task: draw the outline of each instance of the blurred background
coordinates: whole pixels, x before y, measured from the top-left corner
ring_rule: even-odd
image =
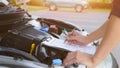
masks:
[[[87,9],[83,11],[90,11],[88,10],[95,11],[93,10],[97,11],[98,9],[98,12],[101,8],[101,11],[105,10],[103,11],[108,11],[109,12],[110,7],[111,9],[111,4],[112,0],[29,0],[31,1],[27,2],[29,12],[30,11],[45,10],[50,10],[51,7],[53,7],[53,10],[57,10],[62,11],[60,10],[65,11],[70,11],[68,12],[72,11],[76,11],[74,9],[75,7],[76,9],[77,5],[81,5],[81,3],[86,4],[88,5],[84,8],[88,8]],[[68,6],[68,3],[70,5],[74,4],[76,6],[71,6],[74,7],[74,8],[70,8],[72,7]],[[80,7],[79,8],[80,10]]]

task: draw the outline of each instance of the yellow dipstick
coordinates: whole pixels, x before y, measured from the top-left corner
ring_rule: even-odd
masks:
[[[35,47],[35,45],[36,44],[32,43],[30,51],[31,56]]]

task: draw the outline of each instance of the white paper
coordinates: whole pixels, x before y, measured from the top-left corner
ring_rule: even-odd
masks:
[[[74,45],[70,45],[66,42],[63,42],[65,41],[60,39],[54,38],[52,37],[51,39],[47,40],[46,40],[43,42],[41,43],[44,44],[47,46],[53,47],[60,48],[70,51],[78,51],[79,49],[79,51],[87,53],[93,55],[95,53],[96,49],[96,47],[91,44],[89,44],[86,46]]]

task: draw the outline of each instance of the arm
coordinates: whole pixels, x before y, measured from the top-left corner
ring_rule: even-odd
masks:
[[[89,66],[87,67],[90,68],[94,68],[100,63],[102,63],[100,62],[104,60],[104,59],[112,50],[118,43],[120,40],[120,26],[119,28],[120,24],[120,18],[116,16],[112,15],[108,22],[108,24],[106,30],[104,34],[104,37],[100,45],[99,45],[97,50],[94,56],[90,56],[89,54],[83,53],[78,51],[69,53],[68,54],[63,63],[65,65],[69,65],[75,62]]]
[[[84,45],[86,45],[104,36],[108,23],[108,21],[106,21],[102,26],[95,31],[90,34],[87,36],[83,36],[78,33],[75,31],[72,32],[68,34],[67,39],[67,41],[71,44]]]
[[[88,43],[92,42],[104,36],[108,23],[108,21],[106,21],[102,26],[95,31],[91,33],[87,36],[86,35],[86,39],[90,40],[89,41]]]
[[[109,21],[107,29],[103,39],[95,54],[92,58],[93,64],[95,64],[95,65],[100,63],[112,50],[118,43],[120,40],[120,18],[116,16],[112,15]]]

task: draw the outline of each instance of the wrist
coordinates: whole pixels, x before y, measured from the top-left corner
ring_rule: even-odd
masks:
[[[96,61],[96,59],[95,61],[93,57],[91,57],[91,64],[87,65],[87,68],[96,68],[98,64]]]
[[[93,57],[92,56],[89,62],[86,66],[86,68],[96,68],[97,66],[97,64]]]

